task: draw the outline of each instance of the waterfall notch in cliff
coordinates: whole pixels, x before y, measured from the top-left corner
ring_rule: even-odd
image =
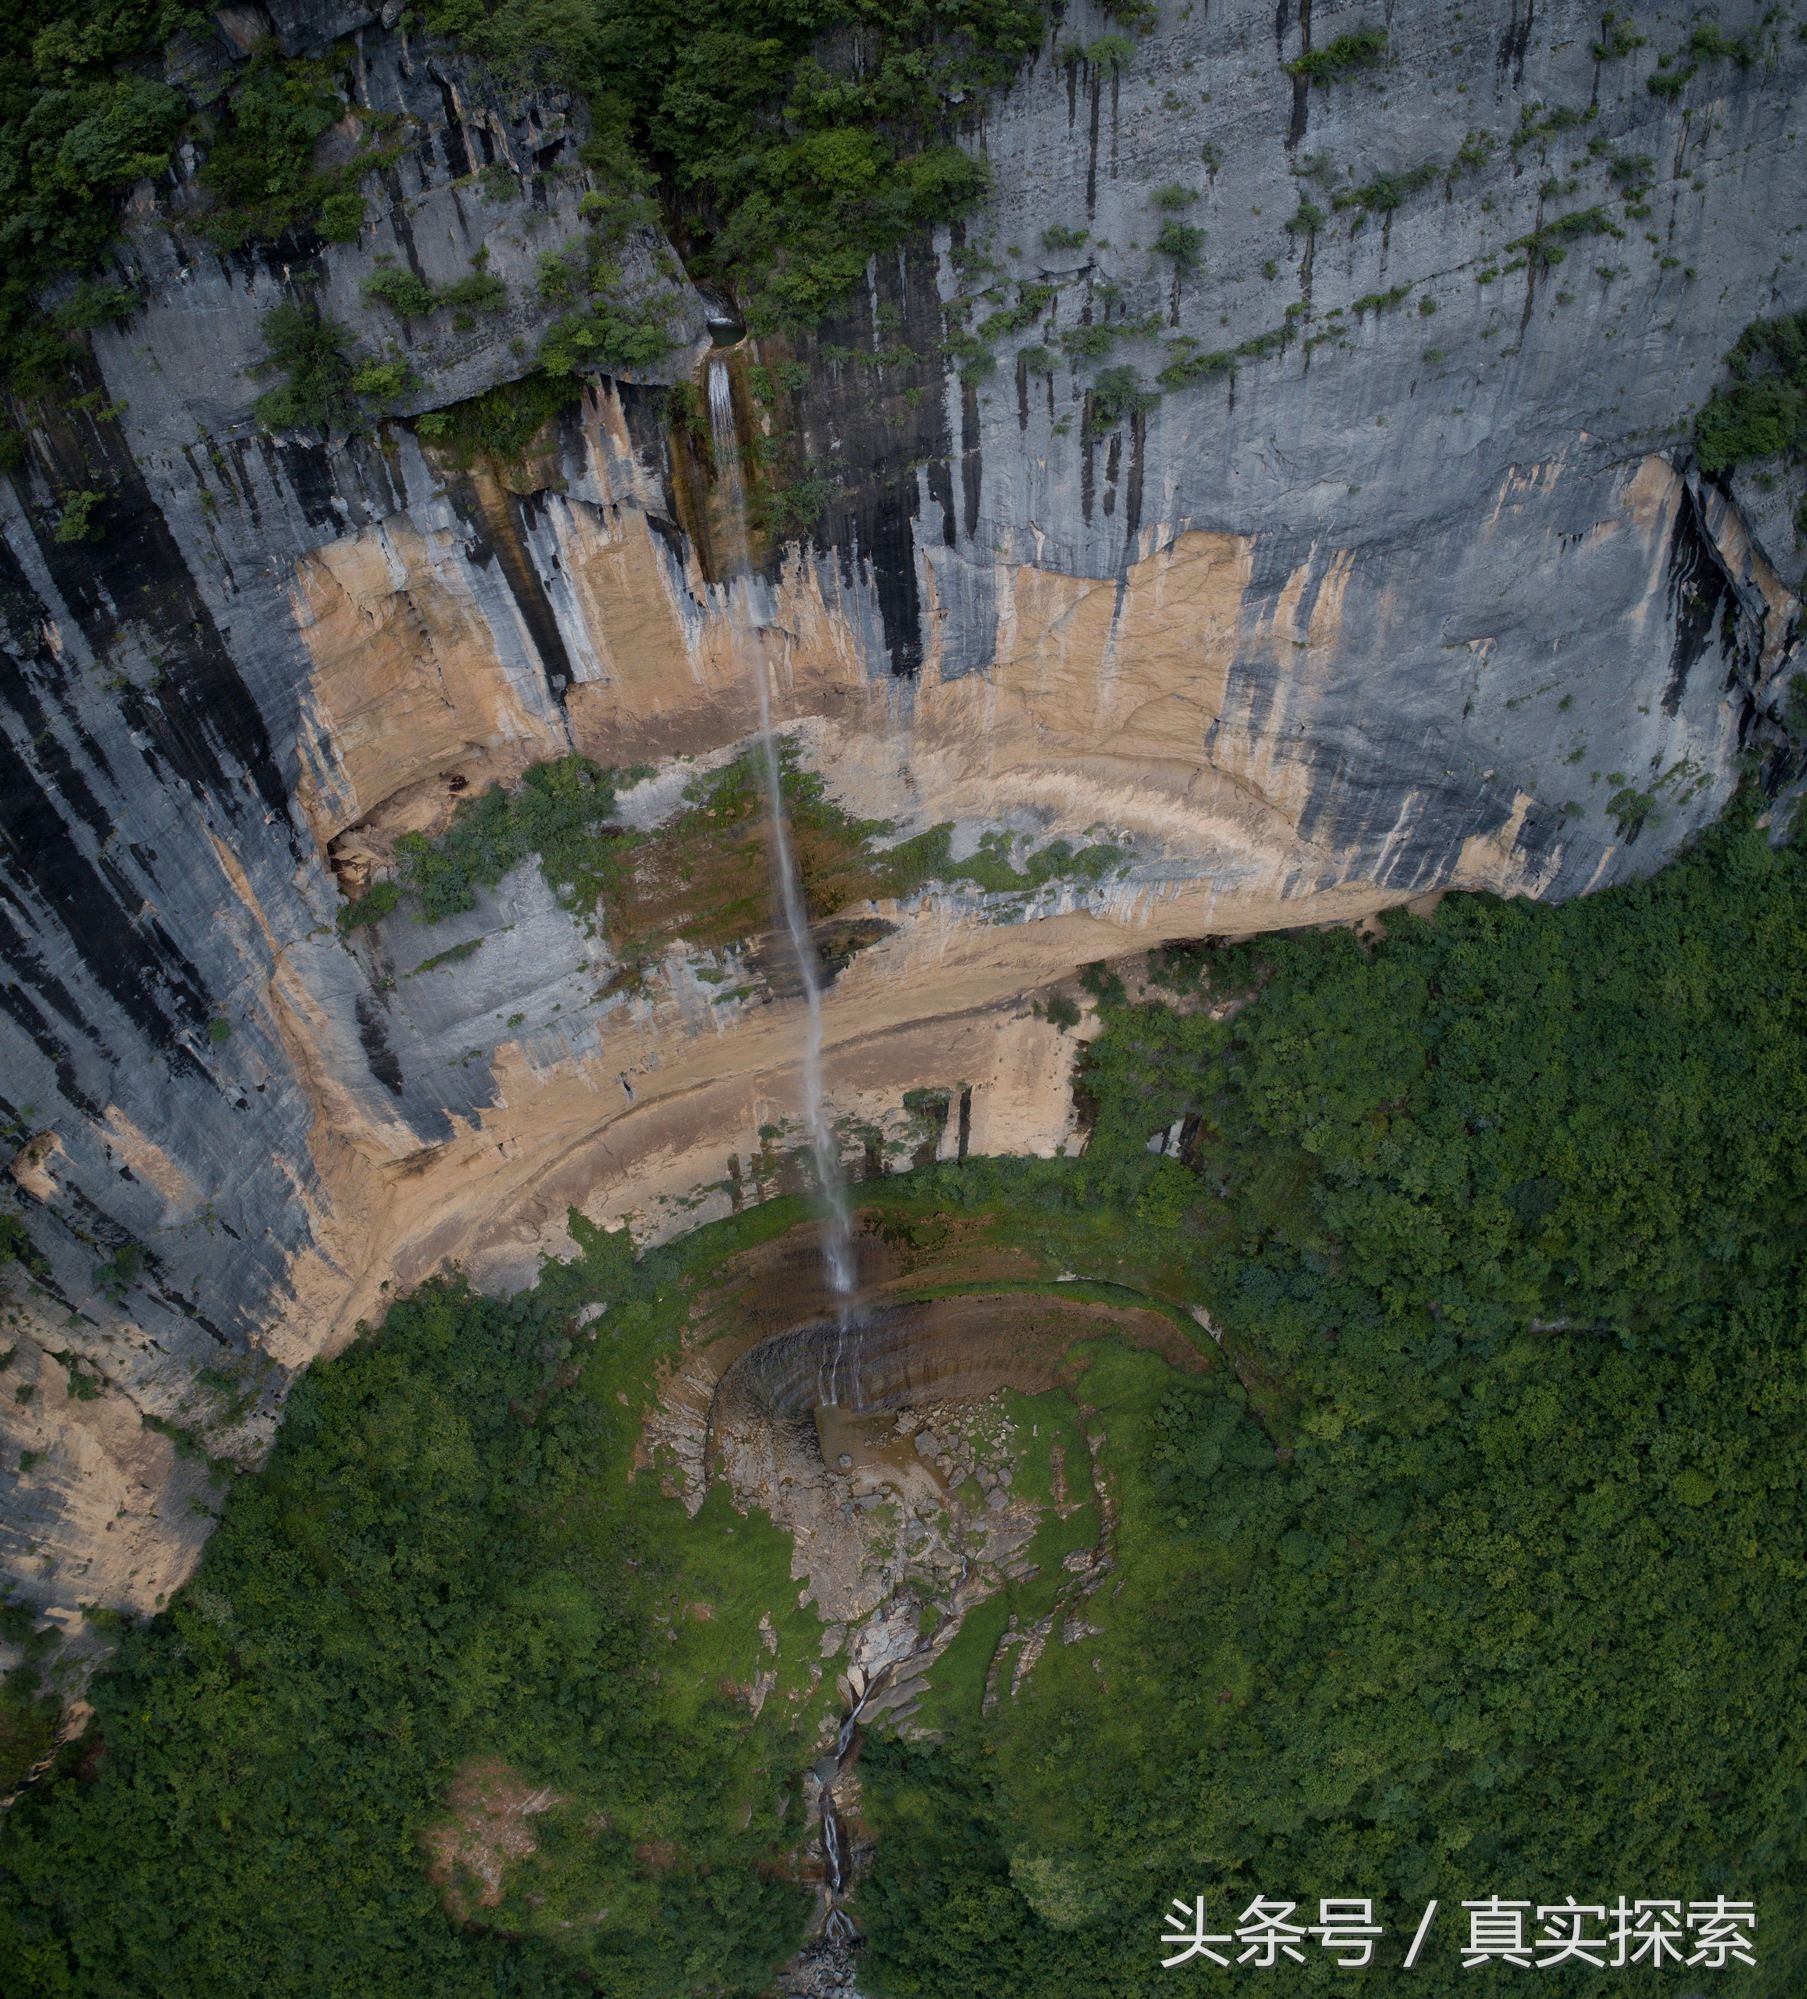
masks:
[[[822,1246],[830,1288],[835,1297],[840,1331],[826,1381],[824,1399],[834,1403],[855,1282],[851,1221],[837,1145],[824,1099],[822,987],[790,838],[765,660],[749,636],[742,648],[757,695],[760,751],[768,804],[774,874],[785,927],[797,965],[807,1010],[801,1070],[807,1132],[823,1207]],[[722,496],[721,582],[737,632],[741,623],[734,607],[736,581],[748,589],[749,541],[730,370],[720,356],[710,359],[706,377],[716,475]]]

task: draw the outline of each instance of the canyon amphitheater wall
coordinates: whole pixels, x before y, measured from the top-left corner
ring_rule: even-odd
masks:
[[[623,268],[679,336],[661,368],[591,383],[520,466],[460,465],[409,420],[520,374],[547,320],[533,272],[580,229],[582,105],[517,100],[372,9],[291,1],[180,52],[191,72],[237,62],[263,19],[292,53],[352,37],[360,100],[415,121],[357,243],[214,253],[195,229],[194,161],[134,198],[113,263],[147,303],[91,340],[95,406],[37,420],[1,493],[3,1074],[15,1198],[38,1268],[12,1270],[0,1405],[0,1563],[79,1639],[83,1604],[151,1610],[188,1571],[218,1503],[185,1439],[246,1463],[266,1444],[287,1381],[405,1286],[456,1258],[482,1283],[517,1284],[566,1244],[567,1208],[666,1230],[783,1182],[799,1010],[747,957],[672,948],[636,983],[528,862],[450,920],[339,927],[339,911],[388,871],[401,833],[443,829],[458,802],[568,752],[651,771],[627,799],[648,826],[750,736],[754,651],[801,757],[849,811],[908,833],[951,823],[952,852],[1109,841],[1121,863],[1007,895],[954,879],[878,907],[826,1003],[831,1091],[880,1168],[921,1148],[904,1092],[946,1092],[938,1149],[1053,1150],[1069,1140],[1072,1046],[1028,1001],[1083,963],[1161,940],[1349,919],[1449,886],[1558,898],[1647,873],[1714,816],[1777,723],[1795,657],[1798,565],[1785,482],[1703,480],[1688,425],[1749,320],[1807,304],[1800,234],[1807,42],[1733,5],[1721,26],[1760,35],[1760,60],[1702,62],[1677,94],[1650,91],[1651,62],[1690,32],[1681,7],[1640,10],[1645,49],[1603,60],[1597,5],[1162,5],[1126,67],[1060,57],[1111,28],[1078,9],[966,135],[997,184],[986,211],[880,262],[837,323],[736,357],[744,422],[777,428],[819,505],[806,539],[770,548],[732,619],[709,558],[711,495],[666,389],[708,356],[704,303],[652,228],[629,241]],[[267,435],[253,420],[266,312],[305,284],[331,317],[410,361],[417,383],[367,435]],[[983,323],[1026,282],[1050,284],[1054,328],[1139,324],[1108,356],[1147,386],[1179,353],[1222,356],[1151,400],[1101,403],[1096,375]],[[361,289],[385,258],[449,281],[483,245],[508,304],[469,327],[385,317]],[[1377,21],[1391,32],[1384,66],[1316,87],[1282,65]],[[1204,245],[1197,270],[1154,254],[1157,189],[1182,186]],[[56,538],[69,493],[105,493],[99,540]],[[772,411],[747,399],[750,359],[788,383]],[[1348,199],[1391,175],[1402,198]]]

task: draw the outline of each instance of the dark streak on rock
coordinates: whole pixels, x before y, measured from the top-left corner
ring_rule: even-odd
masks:
[[[645,516],[649,529],[662,546],[680,578],[683,574],[688,552],[687,540],[677,523],[665,515],[649,511]]]
[[[409,206],[405,203],[398,207],[391,218],[391,225],[402,249],[407,268],[426,283],[426,275],[421,266],[412,226],[412,218]],[[397,314],[400,334],[404,344],[412,344],[412,330],[407,319]]]
[[[1261,535],[1255,538],[1250,577],[1244,592],[1244,604],[1251,627],[1271,630],[1275,623],[1279,599],[1303,560],[1308,564],[1307,582],[1295,617],[1299,625],[1307,624],[1323,579],[1309,541],[1303,545],[1289,537]],[[1281,690],[1282,680],[1258,659],[1243,673],[1241,657],[1233,655],[1226,679],[1222,708],[1224,717],[1233,717],[1235,733],[1246,740],[1259,740],[1270,730],[1273,712]]]
[[[355,1011],[360,1040],[372,1075],[398,1096],[403,1092],[403,1077],[398,1057],[390,1045],[380,1009],[368,994],[359,994],[356,1000]]]
[[[1095,470],[1094,453],[1096,440],[1092,425],[1092,413],[1093,399],[1088,391],[1082,405],[1080,440],[1082,518],[1088,526],[1093,520],[1095,494]]]
[[[1131,417],[1131,455],[1125,499],[1125,557],[1132,562],[1135,558],[1134,544],[1142,523],[1144,499],[1147,411],[1136,410]]]
[[[671,479],[668,430],[669,412],[664,393],[655,387],[619,382],[616,391],[633,453],[645,464],[663,468],[668,499],[667,511],[675,521],[679,510],[670,495]],[[574,405],[560,417],[560,444],[570,449],[581,449],[581,405]],[[604,392],[599,389],[591,392],[599,397]]]
[[[1674,631],[1665,686],[1660,702],[1665,715],[1676,716],[1693,668],[1713,646],[1715,629],[1731,591],[1717,550],[1700,517],[1699,506],[1692,489],[1684,486],[1674,525],[1665,575],[1666,596]]]
[[[476,172],[476,164],[472,156],[463,124],[459,116],[455,93],[450,83],[444,76],[433,72],[444,110],[445,122],[441,135],[442,153],[449,174],[455,179]]]
[[[62,927],[91,978],[116,1004],[148,1043],[194,1063],[180,1037],[182,1028],[198,1031],[213,1012],[200,973],[158,925],[138,922],[141,898],[111,865],[103,868],[83,853],[62,799],[46,788],[10,740],[0,735],[0,842],[7,894],[26,915],[16,888],[25,884]],[[12,959],[13,970],[47,996],[55,983],[40,953],[27,944],[22,959]],[[85,1025],[85,1015],[65,989],[57,986],[72,1025]]]
[[[139,626],[149,655],[162,663],[154,688],[129,688],[120,700],[127,719],[194,794],[235,819],[244,806],[234,795],[233,780],[242,773],[270,817],[282,817],[298,862],[306,857],[288,816],[288,791],[264,721],[184,560],[180,547],[129,454],[96,424],[84,440],[65,433],[41,434],[52,480],[63,489],[92,483],[96,466],[104,461],[110,484],[104,543],[58,543],[45,521],[32,522],[39,553],[55,588],[96,657],[104,656],[117,630]]]
[[[27,930],[15,920],[7,885],[0,881],[0,958],[21,977],[0,982],[0,1010],[7,1012],[55,1072],[60,1097],[85,1116],[99,1122],[105,1110],[81,1085],[67,1043],[35,1002],[34,994],[55,1008],[69,1027],[84,1033],[98,1052],[105,1053],[98,1035],[76,1003],[74,996],[32,947]],[[20,980],[29,971],[33,980],[30,992]]]
[[[1304,139],[1308,127],[1310,80],[1303,73],[1291,76],[1292,100],[1286,144],[1289,150],[1296,149]],[[1311,0],[1300,0],[1299,21],[1301,33],[1301,55],[1309,53],[1311,46]],[[1285,6],[1282,0],[1278,33],[1283,39],[1285,30]]]
[[[1090,79],[1090,103],[1088,157],[1086,192],[1086,209],[1088,220],[1094,219],[1096,211],[1097,167],[1100,119],[1101,79],[1095,67]]]
[[[531,640],[552,697],[561,703],[572,678],[572,667],[556,618],[525,537],[537,523],[544,505],[539,495],[503,493],[486,500],[468,476],[456,475],[448,481],[448,492],[459,512],[469,560],[479,569],[495,564]]]
[[[945,333],[930,246],[915,239],[894,259],[880,259],[875,276],[876,304],[896,327],[900,358],[879,362],[821,358],[817,349],[869,349],[874,333],[871,299],[862,299],[812,333],[795,337],[793,350],[801,361],[814,364],[815,391],[798,409],[802,429],[795,446],[798,469],[834,471],[841,488],[814,525],[813,546],[820,555],[838,555],[841,578],[851,588],[868,581],[879,613],[890,673],[907,679],[919,672],[924,652],[917,541],[926,496],[940,511],[940,538],[951,547],[959,533],[952,487],[953,456],[940,355]],[[959,450],[962,514],[968,533],[976,530],[980,509],[982,465],[976,389],[963,393]]]
[[[976,386],[970,383],[962,384],[961,419],[961,458],[964,532],[969,539],[977,534],[982,484],[982,448]]]
[[[1509,67],[1513,70],[1514,89],[1523,89],[1525,63],[1535,15],[1535,0],[1525,0],[1522,20],[1520,14],[1520,0],[1511,0],[1511,18],[1500,40],[1497,61],[1501,71]]]
[[[0,711],[18,717],[23,738],[31,743],[33,759],[68,814],[85,824],[99,846],[109,839],[114,829],[113,817],[77,767],[24,663],[25,648],[9,646],[0,650]],[[67,673],[40,643],[31,646],[29,657],[46,683],[65,697],[58,704],[59,711],[89,757],[117,789],[118,781],[97,741],[90,734],[67,697]],[[9,604],[26,601],[26,585],[9,548],[0,542],[0,593]],[[14,598],[15,582],[21,595]]]
[[[545,515],[545,496],[534,492],[509,494],[506,502],[512,533],[502,554],[504,568],[542,660],[553,696],[562,702],[574,676],[572,664],[528,539]]]
[[[299,501],[309,526],[335,539],[347,532],[348,521],[337,504],[338,489],[329,447],[322,442],[299,439],[277,440],[264,434],[258,441],[269,478],[279,492],[286,486]]]
[[[892,676],[913,679],[922,664],[921,602],[916,570],[913,516],[900,504],[902,493],[894,485],[865,515],[864,526],[867,537],[864,550],[870,566]]]
[[[950,548],[956,546],[958,534],[953,497],[951,472],[946,458],[942,457],[930,462],[925,471],[930,497],[941,510],[943,544]]]

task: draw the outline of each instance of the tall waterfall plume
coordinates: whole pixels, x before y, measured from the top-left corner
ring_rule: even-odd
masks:
[[[801,1072],[806,1126],[823,1208],[822,1241],[825,1268],[844,1333],[855,1289],[855,1263],[846,1187],[824,1096],[822,986],[791,842],[765,661],[736,608],[736,581],[745,589],[750,562],[745,500],[733,406],[731,377],[726,361],[716,356],[708,366],[708,399],[716,474],[722,498],[721,517],[727,535],[719,567],[731,614],[757,695],[760,755],[767,798],[774,874],[784,924],[800,978],[806,1010]],[[838,1341],[824,1392],[828,1402],[837,1399],[842,1342]]]

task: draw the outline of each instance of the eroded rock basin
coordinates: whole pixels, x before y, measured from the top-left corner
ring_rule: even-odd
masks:
[[[983,1504],[960,1482],[979,1467],[942,1446],[941,1430],[963,1430],[1007,1393],[1031,1397],[1071,1385],[1082,1371],[1074,1350],[1088,1340],[1116,1337],[1190,1370],[1206,1364],[1193,1337],[1162,1306],[1045,1276],[1029,1253],[964,1239],[954,1225],[926,1243],[864,1234],[858,1240],[859,1296],[844,1315],[824,1285],[814,1230],[805,1224],[730,1260],[693,1315],[694,1335],[663,1381],[647,1424],[641,1462],[660,1464],[693,1511],[714,1481],[727,1481],[739,1506],[764,1509],[794,1537],[793,1570],[831,1627],[857,1621],[895,1593],[916,1540],[910,1519],[947,1529],[980,1512],[1001,1528],[1012,1511],[1003,1438],[992,1480],[976,1482]]]
[[[754,1430],[825,1417],[857,1428],[859,1418],[905,1410],[926,1401],[972,1403],[1009,1387],[1031,1394],[1058,1384],[1064,1357],[1076,1341],[1114,1331],[1140,1345],[1185,1346],[1165,1316],[1147,1307],[1104,1307],[1089,1298],[1069,1300],[1039,1292],[999,1293],[853,1305],[845,1317],[830,1315],[763,1339],[735,1358],[716,1384],[710,1411],[711,1441],[725,1442]]]
[[[764,1511],[791,1537],[791,1574],[823,1620],[822,1655],[839,1672],[840,1724],[819,1743],[806,1788],[815,1829],[810,1866],[822,1890],[814,1943],[779,1989],[810,1994],[853,1990],[844,1891],[866,1858],[858,1766],[860,1738],[869,1729],[935,1735],[942,1720],[936,1668],[980,1605],[1007,1591],[987,1613],[1003,1634],[979,1627],[985,1705],[1013,1697],[1046,1648],[1087,1636],[1086,1600],[1112,1576],[1116,1509],[1100,1420],[1085,1398],[1088,1344],[1115,1338],[1188,1370],[1208,1364],[1184,1326],[1161,1305],[1037,1272],[1028,1254],[963,1239],[958,1224],[938,1225],[931,1241],[862,1236],[861,1298],[843,1316],[822,1285],[813,1229],[801,1228],[732,1260],[693,1315],[694,1336],[664,1381],[644,1437],[643,1461],[694,1509],[713,1485],[726,1482],[739,1509]]]

